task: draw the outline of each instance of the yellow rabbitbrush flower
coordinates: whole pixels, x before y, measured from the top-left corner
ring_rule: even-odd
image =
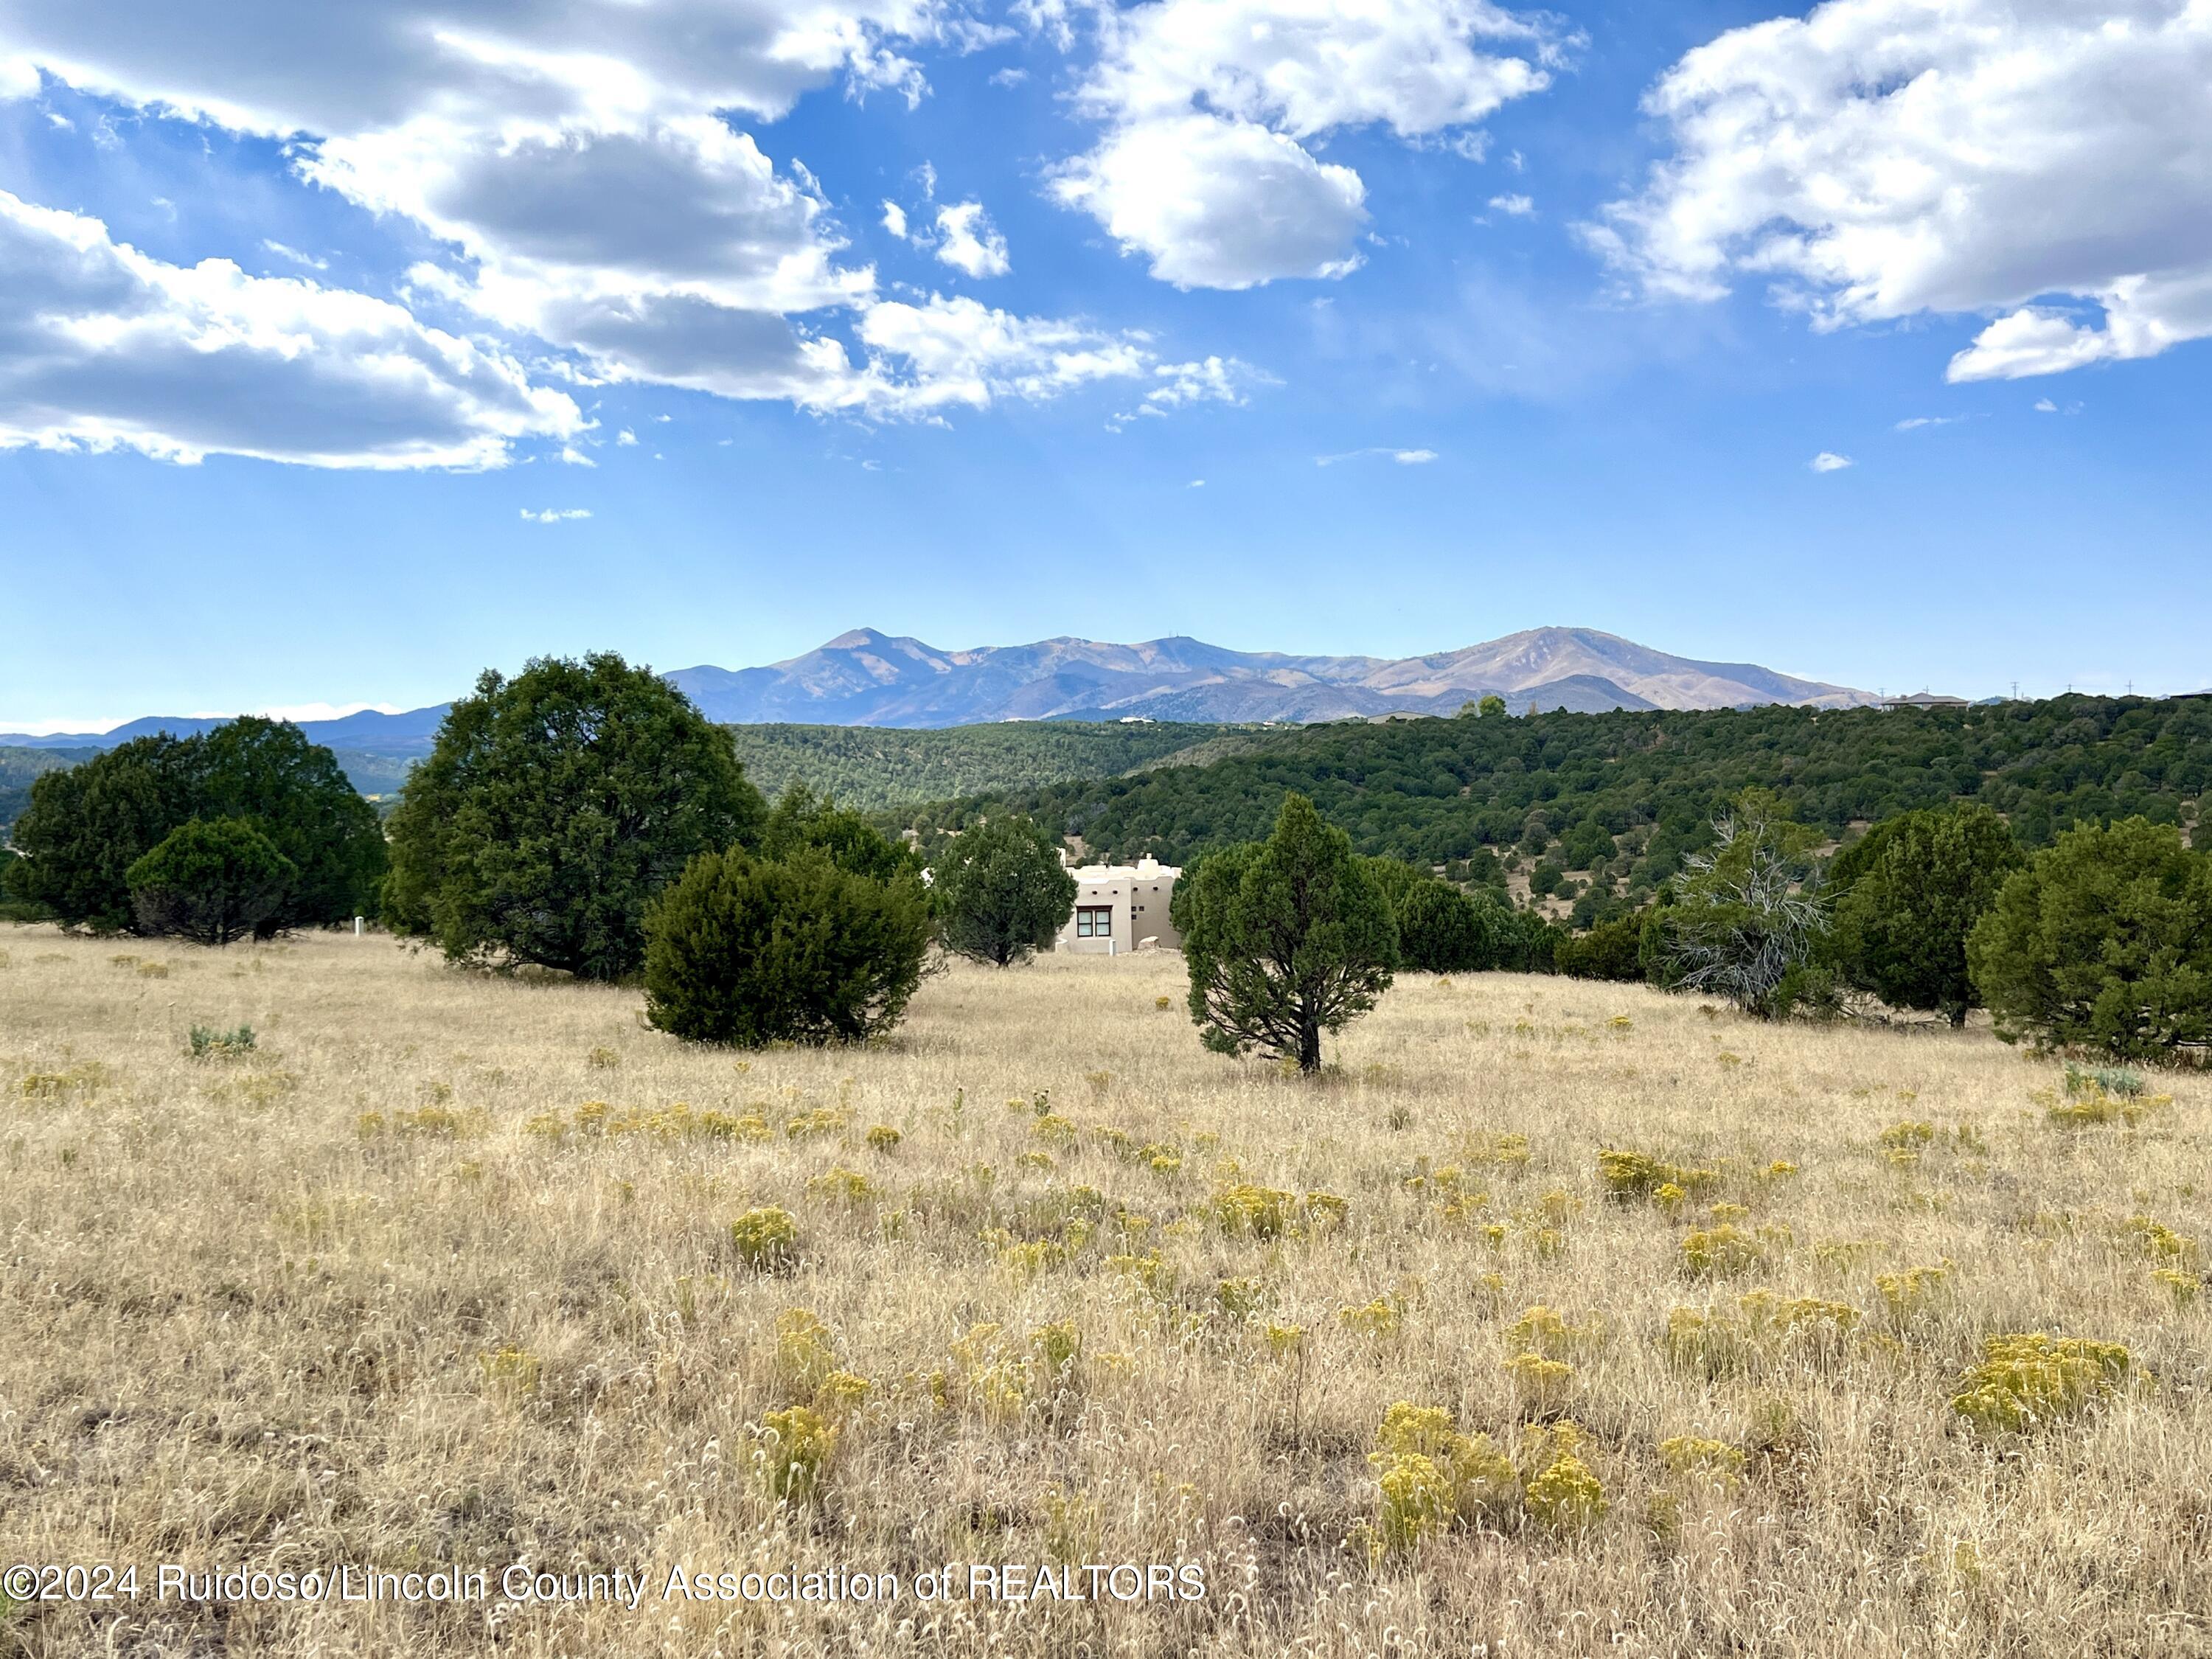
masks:
[[[1523,1485],[1522,1501],[1529,1516],[1540,1524],[1560,1532],[1581,1530],[1597,1524],[1609,1507],[1602,1486],[1581,1454],[1587,1438],[1577,1425],[1561,1422],[1547,1434],[1540,1428],[1525,1431],[1522,1446],[1523,1463],[1534,1462],[1537,1470]]]
[[[2124,1231],[2134,1240],[2142,1254],[2154,1259],[2170,1261],[2193,1261],[2198,1253],[2196,1239],[2179,1233],[2147,1216],[2137,1215],[2129,1218],[2124,1224]]]
[[[851,1120],[849,1113],[840,1109],[822,1107],[793,1117],[787,1121],[785,1133],[788,1139],[798,1140],[834,1134],[842,1130]]]
[[[1279,1236],[1289,1224],[1296,1205],[1295,1195],[1289,1192],[1244,1183],[1224,1187],[1215,1193],[1211,1208],[1223,1232],[1267,1240]]]
[[[1377,1528],[1384,1548],[1409,1547],[1458,1518],[1510,1499],[1518,1486],[1515,1469],[1486,1435],[1466,1436],[1458,1431],[1451,1413],[1440,1407],[1419,1407],[1401,1400],[1389,1407],[1377,1433],[1377,1450],[1369,1456],[1377,1471],[1382,1504]]]
[[[1859,1309],[1840,1302],[1809,1297],[1787,1298],[1771,1290],[1758,1289],[1738,1297],[1738,1308],[1746,1323],[1754,1333],[1767,1331],[1784,1333],[1808,1333],[1824,1338],[1840,1338],[1853,1330],[1863,1317]]]
[[[2172,1104],[2172,1096],[2166,1094],[2134,1097],[2112,1096],[2094,1086],[2081,1098],[2046,1105],[2046,1121],[2056,1127],[2081,1129],[2116,1125],[2132,1130]]]
[[[1875,1285],[1893,1317],[1901,1320],[1928,1311],[1948,1299],[1954,1266],[1947,1260],[1936,1265],[1909,1267],[1895,1273],[1876,1274]]]
[[[807,1406],[796,1406],[766,1413],[755,1431],[752,1455],[756,1474],[767,1495],[776,1503],[805,1504],[817,1495],[840,1432],[836,1425]]]
[[[1741,1449],[1725,1443],[1692,1436],[1677,1436],[1660,1442],[1657,1449],[1670,1474],[1695,1481],[1712,1484],[1723,1490],[1732,1490],[1741,1484],[1747,1455]]]
[[[840,1166],[834,1166],[830,1170],[810,1178],[805,1185],[809,1195],[824,1201],[857,1206],[872,1199],[878,1193],[874,1184],[865,1174]]]
[[[2160,1267],[2153,1270],[2151,1276],[2154,1281],[2165,1287],[2179,1304],[2185,1306],[2196,1302],[2202,1289],[2202,1280],[2197,1275],[2173,1267]]]
[[[1680,1249],[1685,1268],[1692,1277],[1720,1277],[1741,1273],[1765,1260],[1767,1253],[1765,1239],[1726,1221],[1711,1228],[1690,1231],[1680,1242]]]
[[[2132,1357],[2124,1345],[2083,1339],[2059,1339],[2039,1333],[1986,1338],[1984,1362],[1963,1375],[1952,1409],[1984,1432],[2024,1432],[2084,1412],[2093,1402],[2111,1394],[2132,1369]]]
[[[1533,1411],[1552,1411],[1562,1407],[1571,1392],[1576,1372],[1574,1366],[1567,1362],[1550,1359],[1533,1352],[1522,1352],[1506,1362],[1506,1368],[1512,1376],[1517,1395],[1524,1408]]]
[[[1339,1309],[1337,1318],[1346,1328],[1358,1334],[1378,1340],[1395,1334],[1403,1324],[1405,1306],[1401,1298],[1394,1295],[1376,1297],[1364,1306],[1347,1305]]]
[[[1602,1149],[1599,1155],[1599,1176],[1609,1196],[1624,1202],[1640,1198],[1659,1199],[1661,1188],[1673,1187],[1673,1201],[1705,1191],[1722,1181],[1721,1172],[1711,1169],[1683,1167],[1643,1152],[1620,1149]]]
[[[433,1105],[396,1110],[388,1115],[380,1111],[363,1112],[357,1120],[357,1132],[365,1140],[389,1134],[443,1139],[474,1138],[484,1132],[488,1115],[480,1109],[459,1110],[440,1105]]]
[[[827,1327],[809,1310],[791,1307],[779,1316],[775,1323],[775,1349],[778,1365],[795,1384],[813,1387],[836,1369],[837,1354],[835,1340]]]
[[[732,1243],[738,1255],[749,1266],[762,1272],[773,1272],[789,1267],[796,1261],[799,1235],[795,1220],[788,1212],[778,1206],[763,1206],[748,1211],[731,1224]]]
[[[1530,1305],[1507,1329],[1509,1340],[1546,1358],[1554,1358],[1588,1353],[1602,1346],[1607,1332],[1602,1320],[1595,1317],[1583,1326],[1573,1325],[1559,1310],[1543,1304]]]

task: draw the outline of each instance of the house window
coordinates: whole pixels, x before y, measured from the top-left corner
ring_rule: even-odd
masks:
[[[1076,912],[1076,936],[1080,939],[1112,937],[1112,908],[1109,906],[1091,907],[1079,907]]]

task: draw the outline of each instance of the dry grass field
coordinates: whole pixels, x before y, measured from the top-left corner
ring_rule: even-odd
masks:
[[[2212,1315],[2191,1294],[2212,1176],[2212,1083],[2154,1078],[2170,1097],[2060,1115],[2062,1071],[1976,1033],[1769,1027],[1638,988],[1506,975],[1403,980],[1310,1084],[1201,1051],[1183,1010],[1178,958],[1051,959],[1003,975],[962,967],[927,983],[896,1036],[868,1050],[731,1054],[645,1030],[632,992],[470,977],[373,936],[204,951],[0,927],[0,1558],[140,1566],[137,1600],[0,1606],[0,1655],[736,1655],[745,1653],[2016,1656],[2212,1654]],[[339,1565],[493,1573],[484,1601],[188,1604],[151,1594],[157,1564],[302,1571]],[[2015,1366],[2042,1416],[2008,1430],[2000,1389],[1973,1420],[1952,1407],[1987,1337],[2036,1333],[2124,1344],[2127,1353]],[[900,1575],[896,1601],[705,1601],[664,1593],[674,1566],[705,1575],[791,1568]],[[553,1574],[642,1574],[640,1604],[505,1601],[495,1575],[514,1562]],[[1200,1565],[1205,1596],[1120,1601],[1084,1564]],[[1068,1565],[1078,1600],[971,1596],[966,1565]],[[732,1224],[770,1206],[794,1218],[793,1255],[749,1260]],[[191,1026],[254,1030],[251,1051],[188,1053]],[[951,1562],[962,1594],[925,1602],[912,1580]]]

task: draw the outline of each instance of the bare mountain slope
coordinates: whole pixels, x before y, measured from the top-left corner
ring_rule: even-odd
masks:
[[[1850,688],[1796,678],[1755,665],[1680,659],[1597,630],[1546,627],[1444,653],[1398,660],[1237,652],[1178,636],[1125,646],[1062,637],[1024,646],[943,651],[915,639],[859,629],[803,655],[768,667],[734,672],[702,665],[669,676],[717,720],[925,726],[1090,714],[1211,721],[1314,721],[1401,712],[1452,714],[1464,701],[1496,692],[1517,712],[1532,706],[1577,709],[1727,707],[1778,702],[1845,706],[1874,701]]]

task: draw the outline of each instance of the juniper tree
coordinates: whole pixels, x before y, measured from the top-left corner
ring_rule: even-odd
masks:
[[[1179,884],[1176,910],[1189,975],[1189,1009],[1207,1047],[1232,1054],[1252,1049],[1295,1061],[1301,1072],[1311,1074],[1321,1067],[1321,1038],[1370,1010],[1390,984],[1398,960],[1397,931],[1386,898],[1352,852],[1347,834],[1324,823],[1310,799],[1286,795],[1267,841],[1229,847],[1200,860]]]

